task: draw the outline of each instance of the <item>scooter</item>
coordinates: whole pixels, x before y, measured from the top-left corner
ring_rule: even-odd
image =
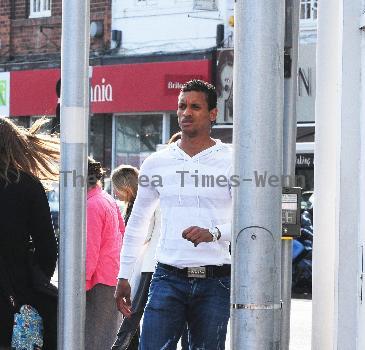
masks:
[[[296,294],[312,294],[312,257],[313,235],[313,221],[311,212],[308,210],[304,210],[301,215],[301,236],[293,240],[292,269],[292,292]]]

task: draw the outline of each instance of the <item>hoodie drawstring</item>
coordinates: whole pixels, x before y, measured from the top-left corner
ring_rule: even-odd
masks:
[[[196,189],[196,195],[198,210],[198,216],[200,216],[200,206],[199,189],[199,177],[198,179],[198,185]],[[200,159],[198,157],[197,162],[197,175],[199,176],[200,163]]]
[[[171,149],[176,152],[181,156],[182,154],[183,160],[183,171],[184,173],[186,168],[185,163],[189,161],[186,156],[185,152],[183,151],[179,148],[180,140],[174,144],[170,145]],[[200,207],[199,186],[199,178],[198,179],[198,185],[195,192],[198,209],[198,213],[200,216]],[[214,145],[219,147],[214,147],[214,146],[209,149],[209,153],[214,152],[221,148],[221,144],[219,140],[215,140],[216,144]],[[182,196],[181,183],[180,183],[178,191],[178,200],[179,206],[182,206],[183,201],[182,200]],[[203,155],[199,155],[201,156],[196,157],[197,161],[197,175],[199,176],[200,166],[200,157]],[[205,152],[204,156],[206,156],[208,152]],[[181,159],[178,155],[176,159]],[[202,181],[202,177],[200,180]],[[185,172],[184,175],[182,176],[185,176]]]
[[[180,183],[178,191],[178,198],[179,206],[182,206],[181,190],[181,183]],[[184,170],[185,172],[185,167],[186,157],[184,153],[182,153],[183,155],[183,175],[184,173],[183,177],[185,175]]]

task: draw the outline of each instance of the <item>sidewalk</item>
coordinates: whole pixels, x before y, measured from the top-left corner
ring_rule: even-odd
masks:
[[[311,340],[312,308],[312,300],[308,299],[292,299],[291,308],[291,315],[290,346],[289,350],[311,350]],[[226,350],[236,350],[230,348],[230,338],[228,333],[227,335]],[[177,350],[181,350],[181,346],[178,346]]]
[[[312,309],[312,300],[308,299],[292,299],[291,308],[291,313],[290,346],[290,350],[311,350],[311,343]],[[227,337],[226,346],[226,350],[235,350],[230,348],[230,338],[228,332]],[[52,279],[52,282],[57,285],[58,283],[58,279],[57,268],[56,272]],[[180,344],[178,346],[177,350],[181,350]]]
[[[312,299],[292,299],[291,308],[291,325],[290,346],[290,350],[311,350],[312,322]]]

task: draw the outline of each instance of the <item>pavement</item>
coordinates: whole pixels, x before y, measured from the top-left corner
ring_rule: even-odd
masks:
[[[311,336],[312,314],[312,299],[292,299],[291,306],[291,318],[290,322],[291,326],[290,333],[290,343],[289,350],[311,350]],[[230,348],[230,338],[228,333],[227,335],[226,346],[226,350],[235,350]],[[177,350],[182,350],[179,343]]]
[[[312,314],[312,299],[308,298],[293,298],[291,304],[291,318],[290,322],[291,326],[290,333],[290,345],[289,350],[311,350]],[[227,337],[226,346],[226,350],[236,350],[230,348],[230,337],[228,332]],[[58,276],[56,272],[52,279],[52,282],[57,285],[58,283]],[[181,350],[180,344],[178,344],[177,350]]]
[[[291,308],[291,318],[290,325],[291,323],[290,342],[290,350],[311,350],[312,324],[312,299],[292,299]]]

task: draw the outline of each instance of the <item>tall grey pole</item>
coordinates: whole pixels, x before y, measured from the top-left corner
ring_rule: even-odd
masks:
[[[299,0],[285,0],[285,44],[284,44],[286,67],[284,81],[284,112],[283,135],[283,163],[284,187],[290,187],[295,186],[295,181],[296,141],[296,108],[297,86],[298,37],[299,31]],[[281,326],[281,350],[288,350],[290,341],[290,321],[291,299],[292,271],[292,248],[293,242],[291,238],[287,237],[283,237],[282,242],[281,277],[281,296],[283,303]]]
[[[234,188],[233,199],[234,208],[233,231],[233,260],[231,306],[231,349],[269,350],[280,348],[280,329],[281,307],[280,297],[281,239],[281,202],[282,192],[280,179],[282,171],[283,94],[284,88],[283,73],[284,29],[285,14],[284,0],[262,0],[252,1],[236,0],[235,11],[234,103],[234,132],[233,141],[235,150],[234,161],[234,174],[239,175],[241,180],[240,186]]]
[[[60,223],[61,229],[59,273],[59,315],[58,350],[79,350],[84,349],[85,295],[85,283],[86,199],[87,151],[89,104],[89,81],[88,77],[89,45],[89,25],[90,17],[88,0],[64,0],[62,11],[61,79],[61,165],[60,188],[61,210]]]

